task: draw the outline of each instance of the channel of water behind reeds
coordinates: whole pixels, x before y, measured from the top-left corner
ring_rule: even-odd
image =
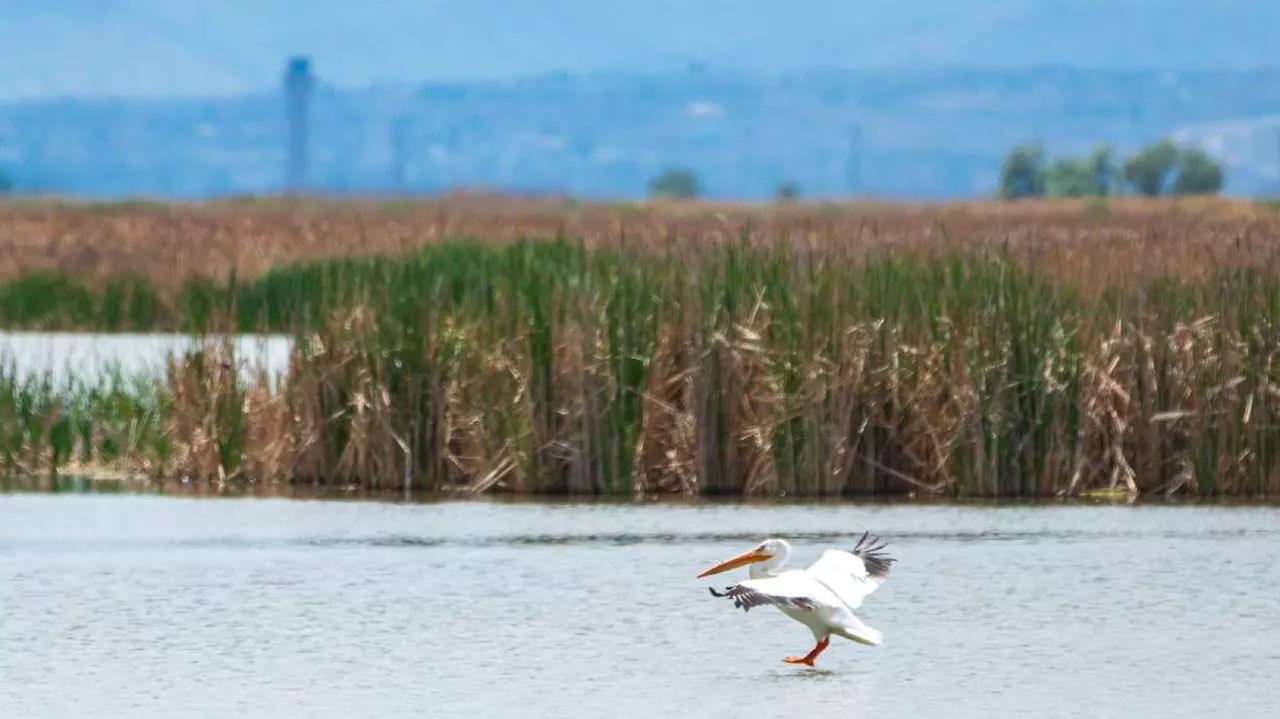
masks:
[[[226,332],[282,332],[295,339],[280,388],[263,372],[245,372],[234,346],[216,341],[137,382],[68,380],[64,385],[12,371],[0,377],[0,427],[5,468],[27,472],[106,462],[152,475],[222,481],[293,482],[532,494],[821,496],[854,495],[1054,496],[1098,489],[1242,496],[1277,494],[1280,396],[1272,361],[1280,347],[1280,277],[1270,262],[1213,268],[1198,279],[1155,277],[1099,288],[1043,271],[1036,246],[1016,253],[991,247],[900,254],[870,253],[842,243],[752,242],[683,243],[591,249],[574,241],[444,242],[398,256],[332,258],[278,268],[247,281],[195,278],[170,295],[138,278],[91,288],[59,275],[17,278],[0,289],[0,317],[8,327],[176,328],[211,338]]]

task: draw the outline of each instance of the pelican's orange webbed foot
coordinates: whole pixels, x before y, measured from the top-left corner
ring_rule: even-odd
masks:
[[[803,664],[813,668],[814,660],[826,649],[829,644],[829,638],[822,638],[808,654],[803,657],[791,656],[785,657],[783,661],[788,663],[797,664]]]

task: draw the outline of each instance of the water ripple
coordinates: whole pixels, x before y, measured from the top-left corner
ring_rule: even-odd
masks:
[[[441,537],[387,534],[364,536],[267,537],[233,536],[133,538],[124,539],[52,538],[8,540],[0,541],[0,556],[42,551],[63,552],[100,552],[172,549],[204,550],[208,549],[259,550],[297,547],[321,549],[360,548],[403,548],[412,549],[530,547],[553,546],[613,547],[643,545],[751,544],[766,536],[783,536],[797,545],[820,543],[839,546],[856,544],[862,532],[806,531],[774,534],[754,532],[555,533]],[[1151,531],[1048,530],[1040,531],[945,531],[871,532],[890,544],[941,543],[1081,543],[1118,539],[1202,540],[1206,541],[1248,538],[1280,538],[1280,529],[1216,529]]]
[[[321,547],[336,546],[408,547],[484,547],[572,545],[624,546],[642,544],[672,545],[679,544],[753,543],[768,535],[760,532],[657,532],[651,533],[619,532],[615,533],[555,533],[460,537],[431,537],[392,535],[361,537],[318,537],[295,540],[296,544]],[[887,542],[978,542],[1093,541],[1099,539],[1145,538],[1172,539],[1232,539],[1244,537],[1280,537],[1280,529],[1202,529],[1198,530],[1153,532],[1129,531],[1003,531],[871,532]],[[856,543],[862,532],[783,532],[771,536],[783,536],[795,543],[821,542]]]

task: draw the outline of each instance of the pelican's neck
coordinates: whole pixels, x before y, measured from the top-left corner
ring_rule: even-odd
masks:
[[[770,559],[748,565],[749,577],[753,579],[767,578],[781,573],[790,557],[790,546],[783,540],[778,540],[776,549]]]

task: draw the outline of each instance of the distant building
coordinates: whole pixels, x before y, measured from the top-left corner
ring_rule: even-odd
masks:
[[[290,59],[286,68],[283,85],[286,104],[287,128],[288,135],[285,178],[286,190],[291,193],[302,190],[308,182],[309,158],[309,124],[308,112],[315,81],[308,58],[299,56]]]

